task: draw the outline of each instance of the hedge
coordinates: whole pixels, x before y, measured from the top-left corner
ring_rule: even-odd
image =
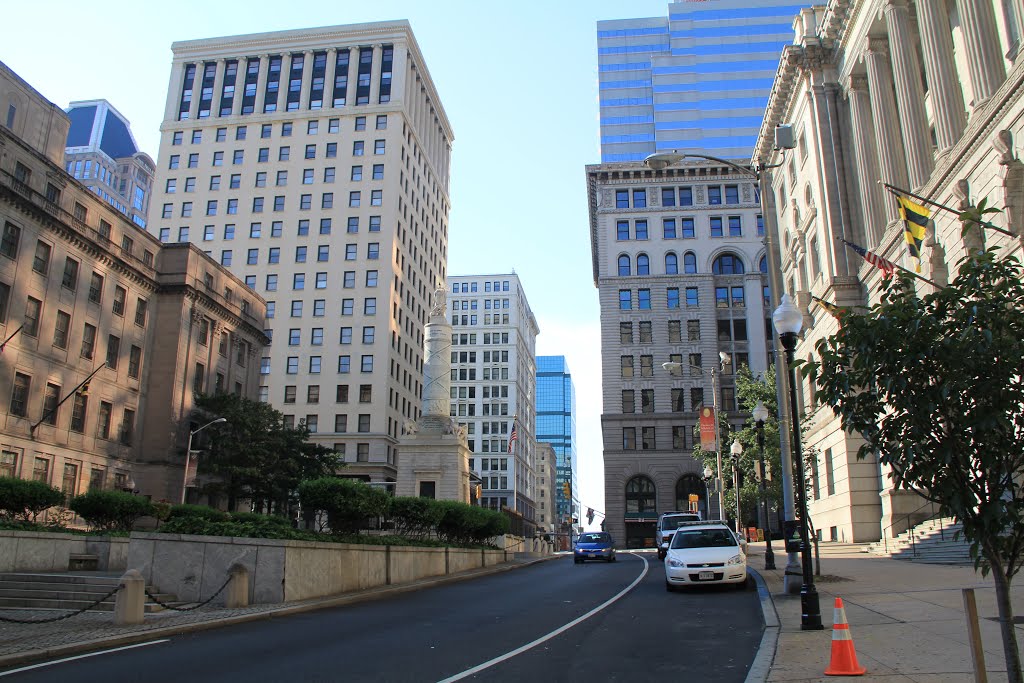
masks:
[[[0,517],[10,519],[19,519],[26,522],[35,520],[40,513],[47,509],[61,504],[64,500],[64,494],[59,490],[42,482],[22,479],[13,477],[0,477]]]
[[[368,520],[386,515],[391,497],[384,491],[357,480],[332,477],[325,477],[317,479],[300,482],[298,491],[301,504],[304,509],[326,513],[332,533],[339,534],[357,534],[365,527]]]
[[[74,497],[69,504],[70,508],[89,523],[94,529],[106,531],[130,531],[138,519],[145,516],[155,516],[156,510],[152,503],[145,498],[121,491],[105,490],[96,490]]]

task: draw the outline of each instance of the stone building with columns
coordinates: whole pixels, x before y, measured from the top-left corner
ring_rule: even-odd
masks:
[[[810,358],[816,341],[836,331],[836,319],[811,300],[815,296],[840,306],[870,305],[876,300],[881,272],[842,244],[845,239],[912,269],[894,199],[882,183],[913,192],[949,207],[961,209],[984,199],[1008,210],[993,221],[1018,236],[1024,229],[1024,45],[1024,10],[1018,0],[833,0],[802,12],[794,23],[795,39],[783,52],[753,160],[761,164],[779,164],[769,179],[779,218],[778,244],[783,287],[807,314],[796,357]],[[867,541],[897,534],[933,512],[923,499],[909,492],[894,490],[885,468],[873,459],[858,460],[859,438],[845,433],[831,410],[816,405],[809,379],[798,390],[800,418],[805,420],[805,449],[815,449],[817,461],[810,469],[809,508],[814,525],[825,540]],[[970,244],[952,212],[934,211],[935,230],[926,237],[921,274],[940,284],[949,280]],[[781,123],[794,124],[797,149],[785,152],[773,149],[773,129]],[[1018,248],[1017,239],[987,231],[985,243]]]
[[[94,489],[128,489],[153,498],[177,501],[181,497],[187,436],[202,418],[193,411],[196,394],[229,391],[255,399],[259,391],[258,362],[264,343],[265,301],[192,244],[162,245],[122,212],[64,169],[65,144],[71,123],[68,116],[0,62],[0,182],[0,475],[42,481],[63,490],[68,497]]]
[[[172,45],[173,56],[148,229],[163,242],[194,243],[267,300],[267,332],[273,340],[260,361],[261,399],[273,404],[291,424],[306,423],[314,441],[344,453],[347,475],[385,484],[396,481],[397,445],[404,422],[420,418],[424,337],[431,292],[445,279],[449,201],[449,171],[452,131],[408,22],[398,21],[293,30],[177,42]]]

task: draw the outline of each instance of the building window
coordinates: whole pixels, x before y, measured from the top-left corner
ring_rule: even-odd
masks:
[[[27,297],[24,318],[24,325],[22,329],[22,334],[32,337],[38,337],[39,328],[41,316],[41,311],[42,301],[31,297]]]
[[[27,405],[31,384],[31,377],[25,374],[16,372],[12,391],[10,407],[10,413],[16,416],[23,417],[27,417]]]

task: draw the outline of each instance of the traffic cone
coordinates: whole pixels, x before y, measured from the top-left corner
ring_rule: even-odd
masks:
[[[859,665],[845,612],[842,599],[837,597],[835,601],[831,655],[831,661],[824,673],[831,676],[859,676],[864,674],[866,669]]]

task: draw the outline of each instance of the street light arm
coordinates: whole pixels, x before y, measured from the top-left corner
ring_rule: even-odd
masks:
[[[190,431],[190,434],[194,436],[194,435],[210,426],[215,424],[227,422],[226,418],[222,417],[213,420],[194,430]]]

